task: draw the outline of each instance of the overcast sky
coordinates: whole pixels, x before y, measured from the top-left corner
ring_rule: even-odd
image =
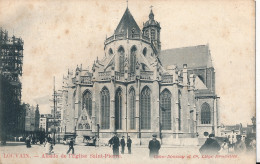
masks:
[[[14,34],[15,36],[20,37],[24,40],[24,60],[22,82],[22,100],[33,105],[39,104],[41,113],[50,113],[50,104],[48,101],[51,97],[53,86],[53,77],[56,76],[56,87],[61,88],[63,74],[66,75],[68,68],[74,70],[77,65],[83,64],[83,68],[91,67],[94,61],[98,56],[100,60],[104,55],[104,41],[106,36],[112,35],[122,16],[126,8],[126,1],[122,0],[102,1],[72,1],[68,2],[55,0],[47,1],[14,1],[10,2],[4,0],[0,2],[0,24],[4,29],[8,30],[10,35]],[[161,28],[161,34],[162,50],[166,49],[190,46],[203,45],[208,43],[211,51],[212,58],[216,73],[216,90],[220,100],[221,122],[225,124],[245,123],[251,123],[251,118],[255,113],[255,20],[254,1],[241,0],[219,1],[187,1],[158,1],[154,0],[146,1],[129,0],[129,8],[140,28],[147,19],[152,5],[156,20],[160,22]]]

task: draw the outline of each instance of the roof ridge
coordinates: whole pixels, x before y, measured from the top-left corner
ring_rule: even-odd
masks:
[[[128,7],[127,7],[117,27],[116,26],[115,34],[126,33],[126,30],[130,30],[129,31],[133,29],[134,28],[137,33],[140,33],[140,28],[136,22]]]
[[[206,45],[202,45],[188,46],[184,47],[172,48],[162,50],[160,51],[165,51],[169,50],[178,49],[190,48],[197,47],[203,47],[201,46],[209,47],[209,46],[205,44]]]

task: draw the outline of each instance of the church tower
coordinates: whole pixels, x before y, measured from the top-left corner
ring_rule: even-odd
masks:
[[[161,26],[160,28],[160,23],[158,22],[154,19],[154,15],[152,9],[152,7],[149,15],[149,20],[144,23],[143,28],[143,32],[145,36],[150,38],[152,44],[156,50],[158,55],[159,51],[160,53],[161,47],[160,36],[160,32]]]

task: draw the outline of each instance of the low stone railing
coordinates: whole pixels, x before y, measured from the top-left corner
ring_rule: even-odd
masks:
[[[92,76],[81,76],[80,80],[81,84],[92,84]]]
[[[107,38],[104,43],[107,44],[111,42],[116,40],[129,39],[140,39],[142,40],[150,43],[150,38],[146,36],[145,37],[142,33],[141,35],[139,34],[131,34],[128,36],[127,37],[127,33],[123,33],[119,34],[113,35]]]
[[[153,80],[153,74],[154,76],[153,71],[141,71],[140,74],[140,79],[145,80]]]
[[[135,78],[135,74],[133,73],[128,73],[128,81],[133,81],[137,78]]]
[[[123,81],[124,79],[124,73],[119,72],[115,72],[115,80],[119,81]]]
[[[161,83],[173,83],[173,75],[162,75],[162,78]]]
[[[109,71],[107,72],[100,72],[98,73],[99,77],[99,80],[110,80],[111,78],[111,72]]]

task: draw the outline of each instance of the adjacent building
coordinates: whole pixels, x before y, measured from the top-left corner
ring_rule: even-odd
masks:
[[[25,126],[25,131],[28,133],[35,133],[33,132],[39,131],[39,125],[40,119],[39,106],[37,105],[36,107],[32,106],[31,107],[28,103],[26,106]]]
[[[1,133],[0,137],[1,141],[4,141],[12,136],[16,136],[21,135],[24,131],[24,127],[21,125],[24,125],[24,121],[25,113],[22,106],[21,101],[21,86],[20,78],[22,75],[23,53],[23,47],[24,43],[22,39],[14,36],[9,36],[7,31],[0,28],[0,92],[0,129]]]
[[[156,21],[153,11],[151,10],[147,20],[143,25],[142,29],[138,26],[129,9],[127,8],[118,25],[113,34],[104,41],[104,58],[95,60],[91,70],[85,69],[81,66],[76,68],[75,72],[68,71],[68,75],[63,78],[62,99],[62,117],[61,131],[65,134],[76,134],[78,142],[81,142],[83,137],[96,135],[100,138],[100,142],[107,143],[108,140],[116,131],[120,136],[125,135],[131,136],[134,142],[140,144],[147,144],[153,133],[157,134],[161,140],[163,144],[194,144],[198,137],[203,137],[204,132],[219,134],[220,123],[219,118],[218,99],[215,89],[215,71],[212,63],[210,50],[208,45],[203,45],[173,49],[165,50],[161,50],[161,42],[160,33],[162,29],[160,23]]]

